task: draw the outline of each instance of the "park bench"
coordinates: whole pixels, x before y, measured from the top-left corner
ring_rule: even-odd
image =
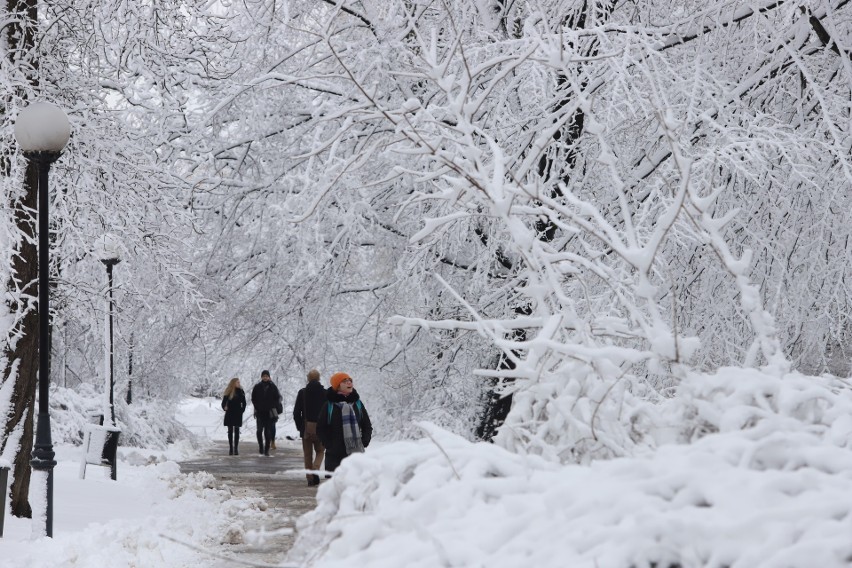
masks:
[[[84,424],[83,454],[80,471],[80,479],[85,479],[87,465],[105,466],[110,468],[110,479],[117,480],[117,452],[120,429],[116,427],[93,424]]]

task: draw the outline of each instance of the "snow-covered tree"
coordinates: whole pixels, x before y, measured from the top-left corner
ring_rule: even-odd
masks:
[[[0,444],[4,457],[15,462],[12,502],[13,514],[28,515],[27,492],[38,352],[35,243],[35,168],[26,164],[12,140],[12,125],[17,112],[32,100],[49,100],[62,106],[70,118],[73,137],[51,172],[51,200],[52,326],[53,376],[103,384],[103,324],[106,283],[103,267],[92,252],[96,239],[109,232],[118,236],[125,260],[116,271],[120,344],[132,333],[132,327],[146,325],[146,314],[159,312],[164,301],[197,307],[199,300],[187,271],[186,244],[194,229],[191,210],[185,205],[190,186],[169,169],[173,159],[170,142],[188,129],[186,115],[191,113],[192,97],[207,82],[223,78],[235,67],[226,52],[231,41],[221,30],[222,20],[209,10],[206,2],[172,4],[74,1],[48,4],[24,0],[10,3],[4,11],[4,65],[0,71],[7,86],[2,126],[5,197],[3,254],[12,270],[5,274],[8,289],[4,333],[0,412],[6,418]],[[136,347],[144,352],[147,341]]]
[[[221,140],[196,170],[206,190],[198,202],[216,216],[220,242],[238,232],[249,245],[233,252],[211,251],[216,276],[233,275],[233,315],[260,301],[278,316],[270,337],[298,358],[305,322],[354,366],[362,353],[389,378],[435,371],[413,392],[428,399],[434,387],[459,391],[450,404],[456,411],[475,407],[461,381],[438,383],[448,372],[467,381],[472,370],[509,382],[514,409],[499,438],[507,447],[568,459],[621,454],[642,438],[643,402],[671,394],[684,365],[705,369],[731,364],[842,371],[831,358],[846,343],[847,206],[842,188],[849,183],[849,51],[843,41],[850,24],[847,2],[789,3],[653,2],[433,3],[367,2],[287,3],[284,9],[264,11],[262,49],[253,44],[232,90],[204,125],[216,127]],[[404,326],[392,333],[376,315],[395,314]],[[333,334],[352,321],[354,334]],[[405,360],[409,367],[376,364]]]
[[[7,229],[3,246],[9,327],[0,409],[8,408],[2,455],[27,454],[26,410],[32,406],[35,345],[25,322],[34,317],[32,204],[33,170],[22,191],[25,164],[10,142],[15,110],[39,97],[64,105],[73,123],[72,142],[54,169],[56,309],[53,335],[54,377],[92,383],[101,368],[104,270],[90,252],[93,241],[106,232],[119,235],[127,256],[116,270],[118,365],[127,368],[132,347],[134,389],[151,396],[216,392],[231,375],[251,381],[264,368],[283,382],[300,383],[308,369],[350,372],[390,431],[404,437],[413,419],[425,418],[472,437],[475,428],[513,451],[538,453],[557,461],[627,454],[646,439],[654,402],[674,395],[687,369],[712,370],[729,365],[847,374],[850,150],[850,9],[848,0],[789,2],[567,0],[447,2],[359,0],[138,3],[75,1],[47,5],[35,27],[35,3],[20,2],[21,13],[8,12],[4,82],[10,86],[3,120]]]

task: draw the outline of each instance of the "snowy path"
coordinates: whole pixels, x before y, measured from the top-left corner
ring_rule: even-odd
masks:
[[[222,568],[235,565],[224,558],[233,558],[241,563],[276,565],[282,562],[293,542],[295,534],[284,529],[293,529],[296,518],[315,507],[316,488],[307,486],[304,475],[284,473],[290,470],[301,470],[303,466],[301,447],[299,441],[278,440],[278,450],[272,450],[270,457],[261,456],[256,451],[256,443],[252,437],[240,443],[241,456],[228,456],[226,442],[215,442],[208,456],[180,463],[181,471],[185,473],[205,471],[214,476],[220,485],[228,486],[236,498],[261,497],[268,506],[266,517],[254,526],[244,525],[245,533],[255,538],[243,538],[241,533],[237,532],[234,544],[223,544],[221,551],[223,558],[206,566],[210,568]]]

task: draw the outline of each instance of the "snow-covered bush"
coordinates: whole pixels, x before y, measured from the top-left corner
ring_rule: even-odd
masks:
[[[317,509],[299,519],[297,541],[290,559],[312,568],[338,568],[361,565],[373,568],[453,566],[570,566],[578,568],[726,567],[730,568],[844,566],[852,559],[852,451],[852,391],[849,381],[829,377],[779,376],[750,370],[725,369],[716,374],[687,376],[683,384],[690,397],[666,402],[647,433],[659,444],[634,456],[595,461],[586,465],[561,465],[534,455],[520,455],[493,444],[473,443],[428,424],[422,424],[423,439],[380,446],[346,459],[330,480],[319,487]]]
[[[830,376],[807,376],[796,372],[781,376],[752,369],[724,368],[712,374],[692,374],[681,384],[677,398],[666,401],[660,410],[661,423],[667,423],[670,431],[678,429],[681,442],[692,442],[710,434],[740,432],[749,438],[778,437],[788,433],[804,432],[824,443],[847,449],[852,448],[852,380]],[[795,468],[795,450],[787,457],[793,461],[783,466]]]
[[[210,212],[214,233],[248,235],[203,256],[205,267],[232,280],[227,325],[249,331],[239,346],[277,342],[283,359],[324,358],[375,366],[381,379],[418,382],[410,389],[388,390],[387,410],[411,417],[406,398],[446,387],[452,399],[431,410],[443,423],[466,428],[479,400],[457,385],[475,372],[505,383],[514,407],[497,439],[504,447],[571,462],[630,454],[648,444],[646,405],[671,395],[689,372],[729,366],[817,369],[846,365],[837,356],[849,342],[848,237],[850,201],[848,61],[839,45],[850,29],[849,11],[826,1],[808,4],[771,3],[759,8],[723,2],[590,3],[586,2],[432,3],[365,0],[342,10],[297,0],[288,4],[287,23],[264,39],[268,52],[281,55],[275,75],[250,52],[232,91],[200,129],[240,140],[237,164],[231,151],[199,158],[193,173],[208,172],[197,202]],[[221,192],[223,170],[253,190]],[[255,321],[274,320],[274,331],[255,339]],[[270,259],[289,268],[285,279],[269,266]],[[270,134],[269,120],[288,126]],[[275,318],[257,318],[263,309],[274,310]],[[400,333],[387,332],[387,316]],[[305,57],[288,57],[294,45]]]
[[[194,435],[182,424],[175,419],[175,405],[162,400],[137,399],[131,406],[119,400],[115,401],[116,424],[121,429],[120,446],[165,449],[168,444],[177,440],[185,440],[194,444]],[[108,424],[110,419],[105,404],[105,396],[89,384],[83,383],[74,389],[52,386],[50,394],[51,432],[53,443],[82,443],[85,424],[94,422],[93,414],[106,414],[104,423]]]

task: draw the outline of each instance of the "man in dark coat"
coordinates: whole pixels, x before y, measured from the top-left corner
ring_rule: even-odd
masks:
[[[353,380],[346,372],[334,373],[330,378],[331,387],[326,390],[326,402],[318,417],[317,432],[326,450],[325,461],[325,469],[330,472],[334,471],[345,457],[353,453],[363,452],[370,442],[372,435],[372,425],[368,414],[357,392],[354,388]]]
[[[259,453],[268,457],[271,443],[275,435],[275,423],[278,419],[278,415],[283,412],[280,393],[277,387],[272,381],[268,369],[261,372],[261,380],[253,387],[251,396],[257,427],[257,438],[259,446]]]
[[[324,455],[324,448],[317,434],[317,419],[326,399],[325,389],[320,382],[320,374],[315,368],[307,373],[307,386],[299,390],[293,408],[293,419],[302,439],[305,469],[310,470],[318,470],[322,463]],[[320,479],[318,475],[312,474],[306,474],[308,485],[313,486],[319,485]]]

